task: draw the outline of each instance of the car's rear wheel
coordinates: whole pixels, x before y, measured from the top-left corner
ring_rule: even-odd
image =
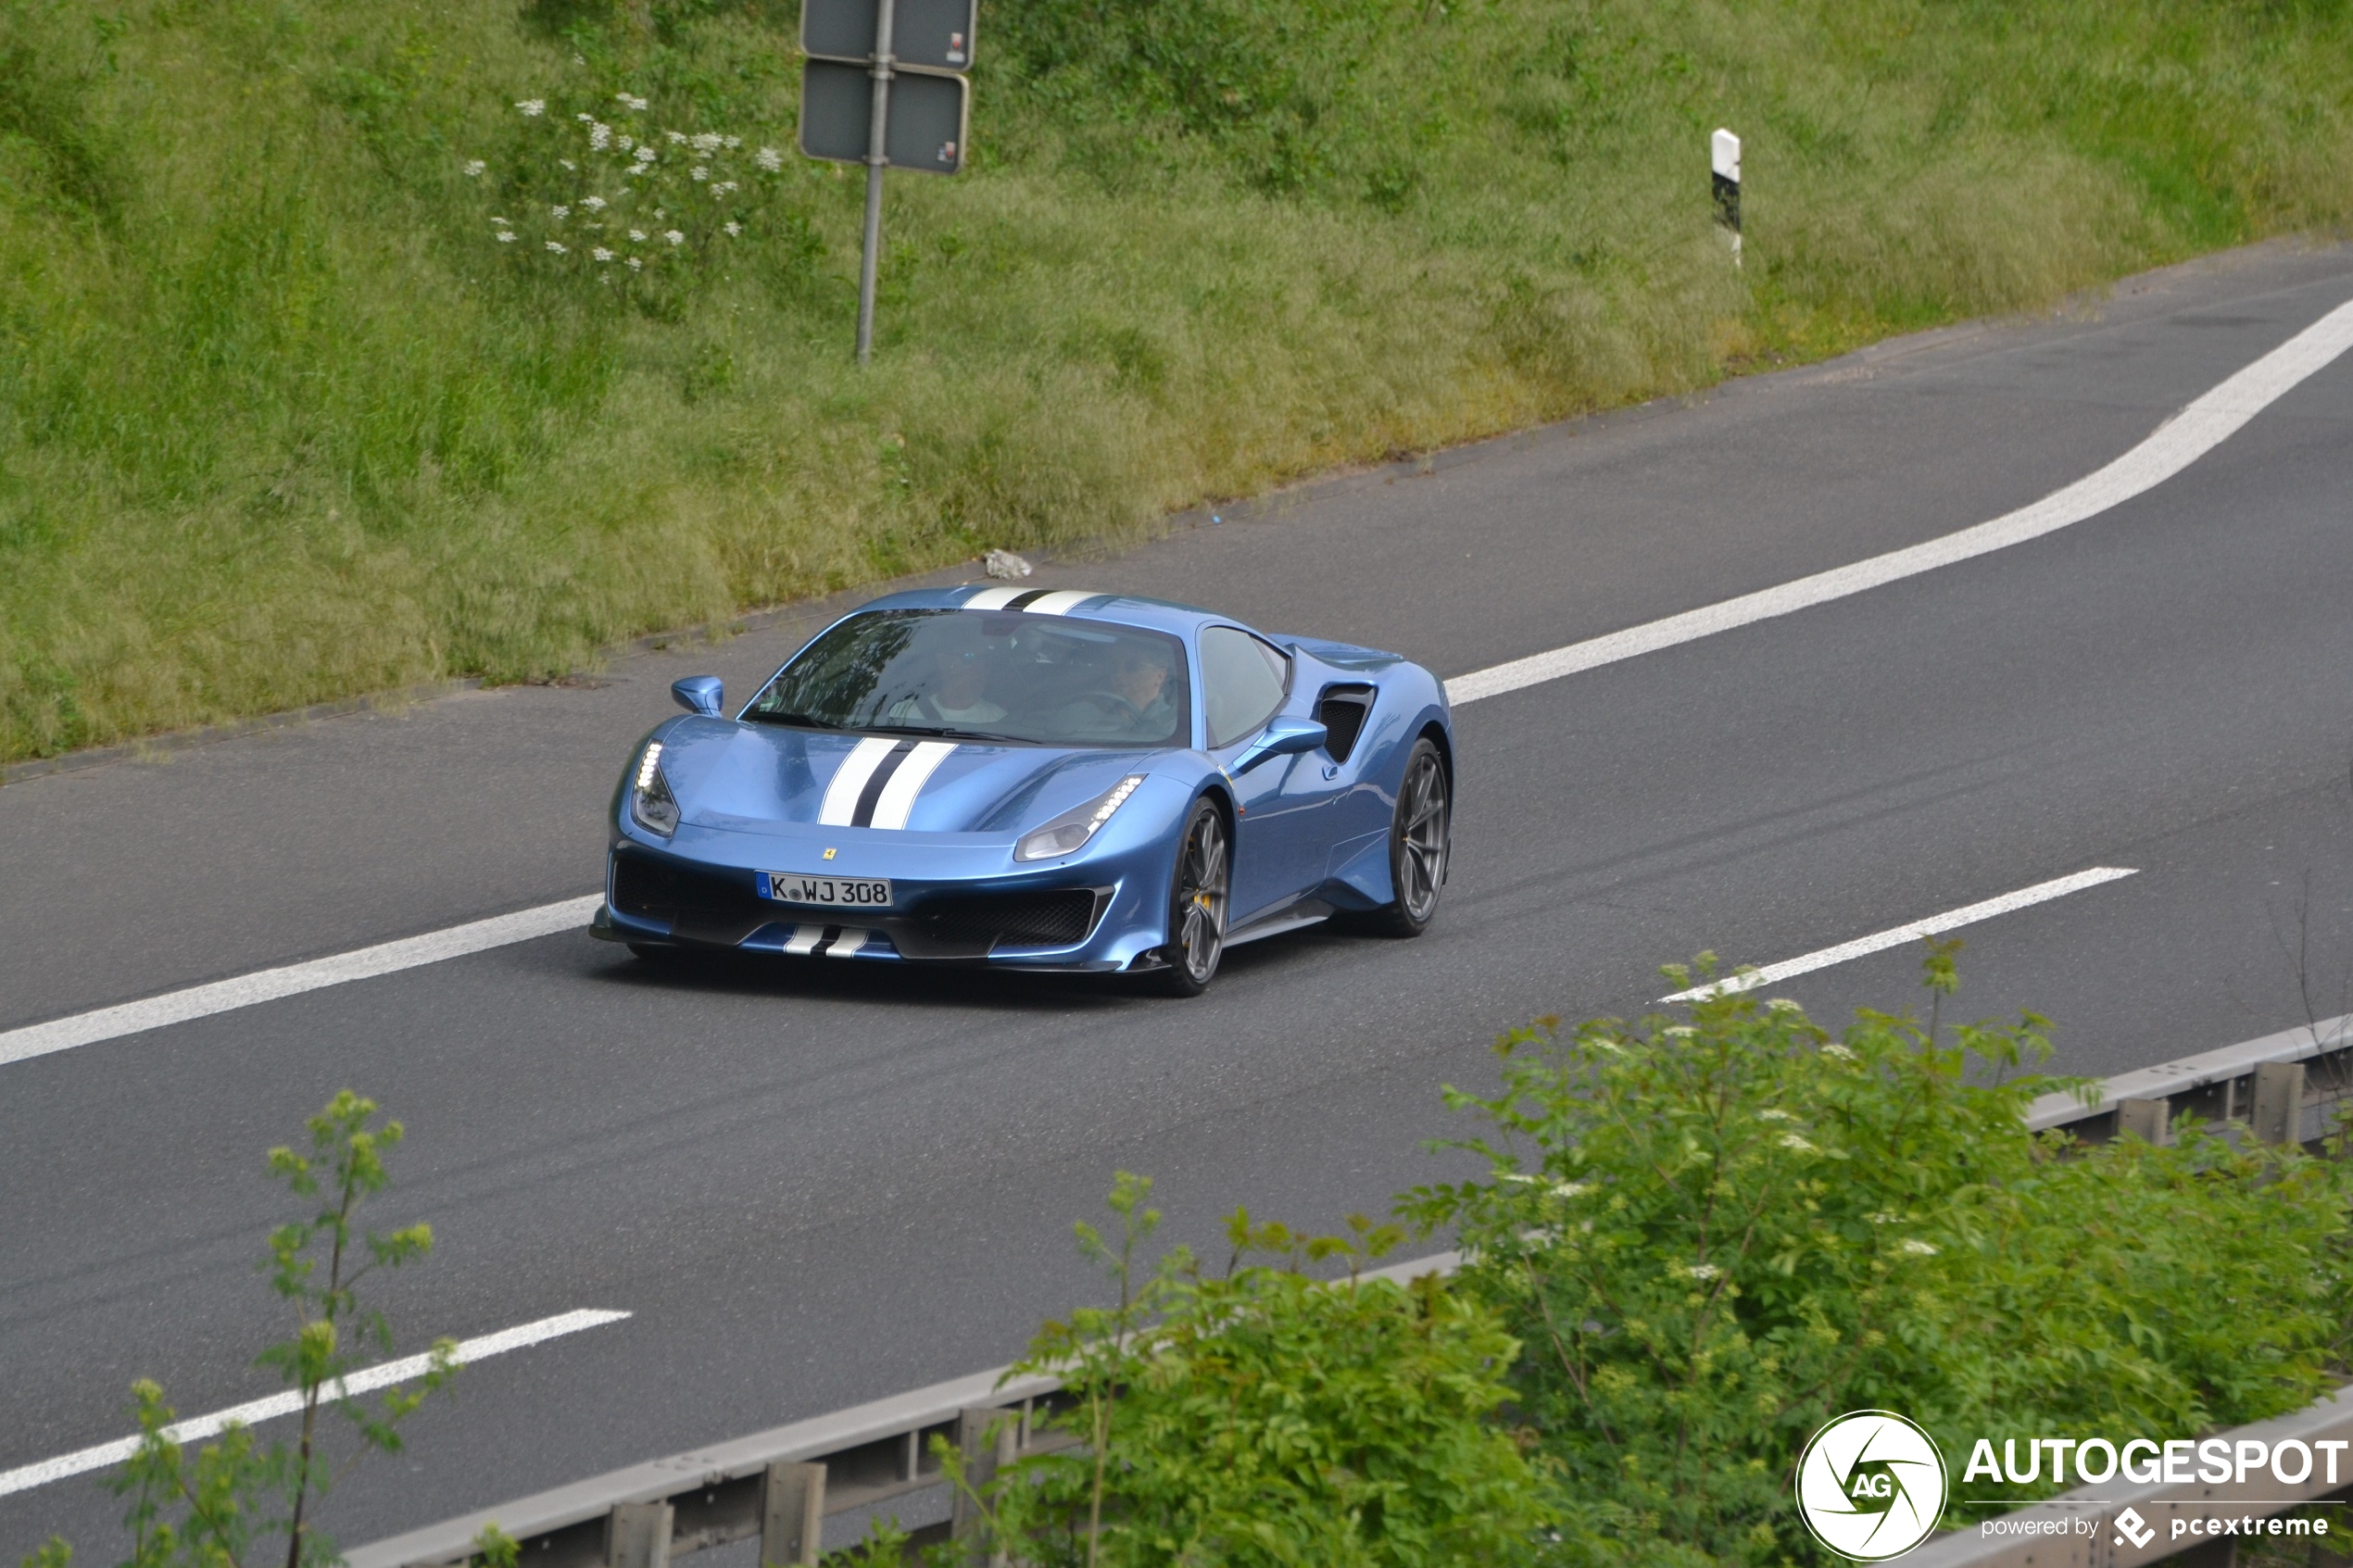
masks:
[[[1390,865],[1394,901],[1371,914],[1364,923],[1378,934],[1403,937],[1417,936],[1434,918],[1445,881],[1451,847],[1451,791],[1443,759],[1434,743],[1425,736],[1416,741],[1406,761],[1390,835]]]
[[[1151,985],[1164,994],[1179,997],[1200,996],[1214,976],[1222,953],[1229,900],[1231,872],[1230,836],[1223,815],[1212,801],[1196,802],[1180,839],[1173,880],[1166,944],[1160,952],[1167,967],[1151,972]]]

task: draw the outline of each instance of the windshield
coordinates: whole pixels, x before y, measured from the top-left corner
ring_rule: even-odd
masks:
[[[1189,746],[1188,683],[1182,646],[1174,636],[1125,626],[1016,612],[891,609],[856,615],[829,630],[797,655],[741,714],[746,721],[881,733],[1087,746]]]

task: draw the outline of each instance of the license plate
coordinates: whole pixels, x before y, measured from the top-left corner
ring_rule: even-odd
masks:
[[[885,909],[892,903],[891,884],[887,880],[846,878],[771,872],[762,873],[765,896],[772,900],[793,904],[861,909]]]

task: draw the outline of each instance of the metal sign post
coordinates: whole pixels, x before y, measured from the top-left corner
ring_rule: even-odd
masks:
[[[976,0],[803,0],[802,19],[804,63],[799,141],[803,154],[814,158],[863,164],[867,170],[856,344],[861,365],[871,358],[881,232],[884,172],[893,167],[950,175],[962,170],[968,144],[970,66]]]
[[[873,82],[866,162],[867,166],[856,350],[857,362],[863,366],[870,361],[878,264],[890,85],[892,79],[892,35],[897,0],[878,0],[871,75]]]

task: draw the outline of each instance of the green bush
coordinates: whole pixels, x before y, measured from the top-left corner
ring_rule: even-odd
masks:
[[[1042,1330],[1024,1368],[1061,1368],[1079,1402],[1068,1424],[1088,1448],[1023,1459],[986,1493],[996,1537],[1025,1563],[1159,1568],[1208,1563],[1247,1568],[1308,1563],[1392,1568],[1461,1562],[1506,1563],[1527,1556],[1545,1514],[1541,1490],[1512,1436],[1489,1421],[1508,1392],[1501,1375],[1517,1348],[1491,1312],[1429,1274],[1406,1285],[1356,1277],[1359,1267],[1401,1237],[1394,1228],[1360,1225],[1355,1237],[1310,1239],[1236,1215],[1229,1226],[1235,1255],[1225,1273],[1208,1273],[1180,1248],[1139,1280],[1133,1252],[1159,1218],[1141,1205],[1151,1183],[1122,1174],[1111,1200],[1124,1226],[1115,1250],[1085,1226],[1080,1235],[1121,1286],[1118,1308],[1085,1311]],[[1307,1264],[1345,1256],[1351,1274],[1338,1285],[1307,1274]],[[1245,1255],[1289,1254],[1278,1263],[1242,1263]]]
[[[2349,1316],[2346,1165],[2183,1131],[2171,1148],[2128,1139],[2091,1148],[2026,1132],[2022,1113],[2034,1096],[2074,1085],[2016,1072],[2045,1053],[2041,1021],[1959,1028],[1949,1045],[1915,1020],[1869,1012],[1835,1039],[1791,1003],[1742,992],[1693,1004],[1687,1020],[1592,1021],[1563,1035],[1549,1022],[1503,1038],[1501,1091],[1448,1096],[1491,1129],[1462,1144],[1492,1162],[1489,1179],[1416,1191],[1402,1206],[1420,1223],[1453,1227],[1470,1254],[1458,1288],[1495,1310],[1528,1349],[1512,1372],[1513,1410],[1597,1525],[1597,1561],[1768,1562],[1819,1556],[1794,1515],[1787,1476],[1809,1433],[1832,1415],[1865,1407],[1902,1411],[1935,1433],[1957,1470],[1978,1435],[2097,1432],[2178,1437],[2300,1407],[2328,1386]],[[1976,1484],[1970,1495],[2023,1499],[2053,1489]]]
[[[2337,1382],[2353,1323],[2353,1171],[2340,1137],[2326,1159],[2205,1134],[2185,1117],[2166,1147],[2029,1134],[2023,1113],[2037,1096],[2089,1086],[2032,1072],[2047,1051],[2042,1019],[1943,1029],[1938,1010],[1957,983],[1950,944],[1931,946],[1929,1021],[1867,1011],[1835,1038],[1790,1001],[1720,992],[1676,1017],[1539,1023],[1500,1040],[1501,1087],[1447,1098],[1487,1126],[1453,1144],[1488,1161],[1485,1179],[1418,1188],[1398,1199],[1401,1216],[1459,1239],[1466,1261],[1452,1280],[1365,1281],[1360,1271],[1403,1234],[1353,1220],[1352,1236],[1312,1240],[1236,1215],[1228,1271],[1212,1274],[1181,1248],[1149,1271],[1137,1261],[1159,1217],[1142,1205],[1150,1184],[1123,1173],[1113,1193],[1116,1239],[1079,1226],[1082,1244],[1116,1283],[1118,1302],[1045,1327],[1022,1370],[1057,1370],[1077,1401],[1060,1420],[1079,1449],[1025,1460],[975,1493],[1013,1561],[1046,1565],[1566,1563],[1581,1568],[1831,1562],[1796,1519],[1789,1476],[1807,1436],[1834,1415],[1871,1407],[1906,1413],[1937,1436],[1957,1481],[1977,1438],[2066,1434],[2175,1438],[2252,1422],[2302,1406]],[[2046,1474],[2038,1484],[1971,1481],[1953,1524],[2058,1490]],[[1349,1269],[1337,1284],[1309,1274],[1331,1258]]]

